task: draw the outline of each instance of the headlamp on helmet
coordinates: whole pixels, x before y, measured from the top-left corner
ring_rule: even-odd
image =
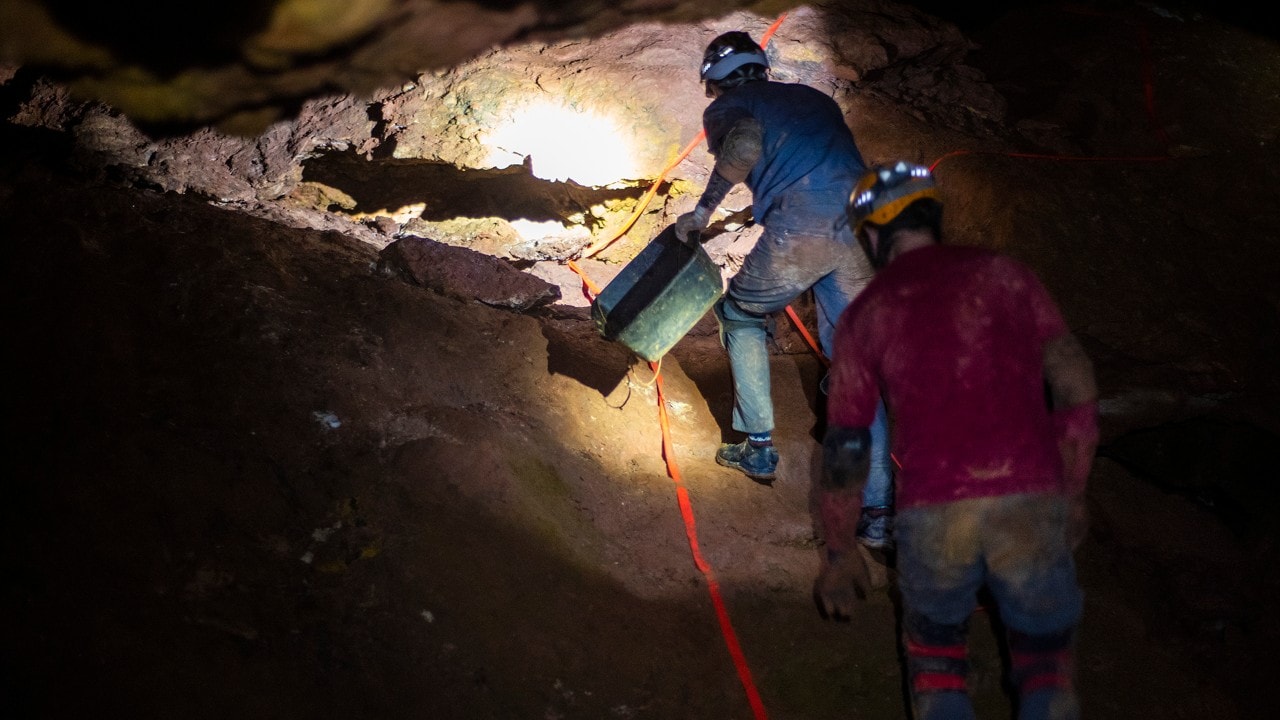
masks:
[[[856,233],[861,232],[863,224],[870,223],[880,226],[888,224],[913,202],[926,198],[938,199],[935,183],[932,175],[928,168],[903,161],[899,161],[890,166],[875,166],[863,174],[851,194],[848,206],[849,221]]]

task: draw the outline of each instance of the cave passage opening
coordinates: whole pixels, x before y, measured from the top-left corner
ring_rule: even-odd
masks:
[[[303,164],[302,184],[313,189],[324,209],[367,223],[384,217],[396,223],[395,234],[410,234],[518,260],[568,260],[596,239],[617,231],[640,205],[652,180],[617,182],[601,187],[586,186],[572,180],[546,180],[532,174],[529,163],[486,169],[463,168],[450,163],[415,159],[369,157],[350,151],[321,154]],[[674,193],[688,192],[681,184],[662,181],[647,211],[661,214],[664,199]],[[656,233],[645,225],[633,231],[643,245]]]

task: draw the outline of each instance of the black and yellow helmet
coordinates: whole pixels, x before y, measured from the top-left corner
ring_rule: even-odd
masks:
[[[866,223],[882,226],[888,224],[913,202],[924,198],[939,199],[933,176],[928,168],[905,161],[898,161],[890,165],[877,165],[867,170],[859,180],[851,194],[847,208],[850,225],[858,234]]]

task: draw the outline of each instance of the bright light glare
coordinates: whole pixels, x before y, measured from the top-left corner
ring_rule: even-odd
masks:
[[[590,237],[590,232],[582,226],[566,227],[563,223],[555,221],[539,222],[521,219],[516,219],[509,222],[522,238],[529,241],[536,241],[551,238],[571,239],[575,238],[582,239]]]
[[[638,176],[629,140],[618,130],[615,122],[610,118],[543,101],[529,105],[516,111],[510,119],[490,131],[483,140],[489,151],[487,162],[494,167],[505,167],[523,162],[526,156],[531,156],[531,174],[542,179],[554,181],[572,180],[584,186],[602,187]]]

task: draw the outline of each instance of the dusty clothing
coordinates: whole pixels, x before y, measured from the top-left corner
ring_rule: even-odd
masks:
[[[1031,270],[1015,260],[975,248],[931,245],[904,253],[880,271],[839,322],[833,359],[828,418],[830,425],[870,427],[882,389],[895,427],[890,447],[898,464],[898,509],[963,499],[1017,493],[1062,492],[1062,463],[1045,394],[1043,356],[1046,343],[1069,332],[1055,302]]]
[[[746,155],[757,153],[743,181],[753,193],[753,217],[765,230],[729,284],[724,302],[717,308],[734,382],[733,428],[743,433],[763,433],[774,429],[766,316],[781,310],[806,291],[813,290],[818,319],[818,338],[825,354],[831,355],[835,323],[853,298],[872,279],[873,271],[845,219],[847,198],[865,165],[841,110],[832,98],[809,86],[761,80],[734,87],[715,99],[704,112],[703,119],[709,151],[717,157],[717,168],[698,205],[714,209],[733,184],[719,169],[729,158],[729,175],[737,175]],[[882,506],[890,503],[892,484],[885,414],[881,411],[873,425],[873,465],[867,488],[868,503]],[[749,135],[751,143],[735,139]]]
[[[767,315],[782,310],[806,290],[813,290],[817,312],[819,342],[827,354],[831,351],[836,321],[858,291],[866,285],[872,274],[864,255],[854,245],[846,226],[840,234],[833,225],[825,234],[766,229],[728,285],[728,301],[718,308],[735,384],[733,427],[742,432],[762,432],[774,429],[767,343]],[[887,441],[885,437],[883,457],[887,466]]]
[[[759,159],[744,180],[753,195],[753,215],[756,222],[769,228],[831,234],[833,223],[844,217],[844,208],[850,192],[864,168],[863,160],[841,110],[832,98],[809,86],[758,80],[732,88],[713,101],[704,111],[703,122],[709,152],[719,157],[726,138],[737,123],[749,118],[759,123],[763,130]]]
[[[1010,659],[1009,678],[1018,690],[1019,720],[1077,720],[1080,711],[1074,687],[1074,634],[1083,610],[1083,595],[1077,582],[1070,545],[1066,539],[1067,498],[1059,494],[1014,494],[919,506],[901,512],[897,515],[899,584],[904,610],[902,627],[909,687],[918,720],[948,720],[975,717],[967,694],[967,630],[979,589],[988,587],[1006,631]]]
[[[1082,613],[1082,594],[1076,584],[1070,547],[1064,542],[1067,502],[1062,495],[1017,494],[973,499],[900,511],[896,519],[898,530],[914,540],[900,549],[897,558],[900,591],[906,606],[940,624],[961,625],[973,611],[976,594],[985,583],[1008,625],[1024,633],[1040,635],[1059,632],[1076,624]]]
[[[1080,713],[1073,680],[1075,630],[1084,604],[1073,564],[1070,519],[1074,493],[1082,489],[1092,455],[1072,465],[1073,481],[1066,483],[1060,441],[1072,441],[1091,454],[1096,431],[1092,370],[1049,294],[1031,270],[1015,260],[981,249],[931,244],[895,255],[841,317],[836,330],[828,409],[828,427],[870,428],[882,393],[892,419],[891,449],[897,462],[897,566],[904,611],[902,631],[914,716],[920,720],[951,720],[976,716],[966,692],[968,620],[982,587],[990,589],[1008,636],[1011,680],[1017,689],[1020,720],[1076,720]],[[833,560],[854,551],[854,527],[861,498],[846,488],[826,488],[820,498],[824,538]],[[1076,399],[1080,405],[1051,412],[1049,398]]]
[[[804,292],[813,289],[818,312],[819,342],[830,357],[835,323],[850,301],[872,278],[872,270],[846,223],[844,206],[865,164],[839,106],[828,96],[809,86],[760,80],[728,89],[708,106],[702,115],[708,147],[720,166],[733,136],[747,125],[758,138],[759,153],[744,180],[753,195],[753,219],[766,229],[729,284],[720,314],[735,382],[734,429],[752,434],[774,429],[766,344],[766,315],[783,309]],[[714,209],[732,185],[716,172],[698,205]]]

